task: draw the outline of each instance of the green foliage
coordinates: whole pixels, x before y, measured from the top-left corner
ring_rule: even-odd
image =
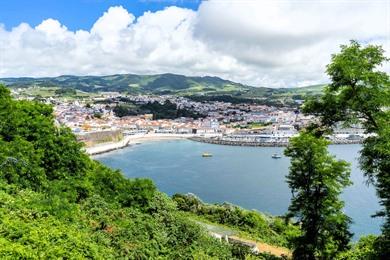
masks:
[[[238,91],[251,89],[251,87],[236,83],[216,77],[188,77],[181,75],[172,74],[146,75],[123,74],[121,75],[97,76],[73,76],[67,75],[50,78],[7,78],[0,80],[10,87],[29,87],[33,86],[48,87],[58,86],[63,89],[69,89],[72,91],[75,89],[86,92],[111,91],[141,93],[178,93],[182,92],[186,93],[189,91],[193,92]]]
[[[123,104],[119,104],[114,107],[113,111],[116,117],[134,116],[142,113],[140,111],[133,106]]]
[[[174,119],[182,117],[189,117],[197,119],[203,116],[190,110],[184,108],[180,109],[174,104],[168,100],[163,104],[158,103],[157,101],[151,102],[137,106],[133,104],[132,105],[126,104],[119,104],[114,107],[113,111],[117,117],[121,117],[134,115],[145,114],[153,114],[153,120],[162,119]]]
[[[237,228],[242,231],[246,232],[261,240],[277,245],[290,247],[288,242],[292,237],[296,237],[299,233],[299,228],[290,223],[286,223],[285,220],[277,217],[269,217],[255,211],[246,210],[230,204],[213,205],[204,203],[198,198],[191,194],[186,195],[180,194],[175,194],[172,198],[177,204],[178,209],[187,212],[194,214],[212,222],[222,224],[233,228]]]
[[[197,256],[202,256],[206,259],[234,259],[230,246],[212,239],[203,229],[176,210],[176,204],[167,196],[158,192],[152,181],[147,179],[127,179],[118,171],[112,170],[91,159],[82,151],[82,147],[76,140],[75,136],[66,128],[54,127],[51,107],[34,102],[12,100],[8,90],[0,84],[0,259],[191,259]]]
[[[98,118],[98,119],[102,118],[102,113],[97,112],[96,111],[93,115],[94,118]]]
[[[184,218],[173,209],[164,210],[164,205],[152,214],[144,213],[137,209],[131,208],[123,208],[116,204],[107,203],[103,198],[97,195],[93,195],[79,204],[71,203],[62,197],[56,196],[49,198],[44,194],[16,188],[3,184],[0,193],[1,206],[0,211],[0,259],[26,258],[35,259],[61,258],[80,259],[84,258],[105,259],[186,259],[201,252],[208,257],[215,257],[219,259],[231,259],[230,247],[211,239],[200,227]],[[160,195],[152,199],[160,200]],[[166,201],[160,201],[163,205]]]
[[[294,239],[295,248],[293,254],[294,259],[333,259],[338,253],[347,249],[349,241],[352,235],[347,229],[351,221],[342,211],[344,203],[338,199],[344,187],[350,185],[348,163],[344,161],[337,161],[327,151],[328,141],[323,138],[316,137],[311,133],[303,132],[297,137],[291,138],[289,146],[285,149],[285,155],[291,158],[290,172],[286,179],[293,195],[289,209],[289,216],[294,217],[301,223],[302,235]]]
[[[296,106],[294,99],[318,95],[322,92],[323,85],[317,85],[305,87],[285,88],[279,88],[253,87],[233,82],[216,77],[189,77],[181,75],[170,74],[152,75],[143,75],[123,74],[121,75],[97,76],[64,76],[49,78],[6,78],[0,79],[0,81],[10,87],[21,88],[27,88],[23,92],[34,95],[48,96],[52,96],[54,91],[53,86],[59,87],[64,92],[77,90],[82,91],[84,96],[88,93],[97,93],[103,91],[111,91],[134,94],[143,94],[195,96],[195,98],[210,97],[211,99],[236,103],[254,103],[268,105],[281,106],[285,105]]]
[[[77,95],[77,91],[75,89],[71,88],[65,88],[63,89],[59,89],[55,90],[55,94],[57,95],[64,96],[72,96]]]
[[[332,56],[332,61],[327,67],[327,72],[333,82],[326,88],[323,96],[319,99],[314,99],[304,104],[304,111],[318,115],[325,126],[331,126],[340,121],[348,123],[362,122],[369,132],[377,130],[379,118],[383,117],[386,112],[383,108],[390,106],[390,84],[389,77],[385,72],[381,72],[375,69],[388,60],[384,55],[384,51],[381,47],[369,45],[363,48],[359,43],[352,41],[350,45],[342,45],[340,53]]]
[[[279,100],[270,98],[260,99],[253,98],[254,96],[242,97],[239,95],[229,95],[225,94],[219,95],[214,94],[210,94],[208,95],[193,95],[185,96],[188,98],[194,101],[200,102],[215,101],[222,102],[226,102],[234,104],[252,104],[263,105],[280,107],[284,105]]]
[[[350,250],[343,253],[338,256],[337,259],[342,260],[359,260],[363,259],[368,260],[373,260],[380,259],[376,254],[376,252],[374,248],[374,244],[377,239],[377,237],[372,235],[367,236],[361,237],[357,243],[353,245],[353,246]]]
[[[381,66],[390,60],[384,55],[384,51],[381,46],[369,45],[364,47],[352,40],[349,45],[341,45],[341,52],[332,56],[332,61],[327,68],[327,72],[332,81],[320,99],[312,99],[304,105],[304,112],[316,115],[321,119],[317,128],[319,135],[325,131],[331,131],[333,126],[338,122],[342,122],[347,125],[358,122],[362,124],[370,136],[364,141],[360,159],[361,166],[370,183],[376,187],[378,197],[384,209],[375,215],[385,217],[383,228],[383,234],[378,240],[378,251],[385,258],[390,258],[390,137],[390,79],[388,74],[379,70]]]

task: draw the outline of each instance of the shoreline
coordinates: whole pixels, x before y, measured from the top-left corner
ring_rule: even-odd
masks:
[[[190,134],[143,134],[141,135],[137,135],[125,136],[124,139],[118,142],[103,143],[93,146],[85,148],[86,153],[91,156],[98,155],[122,149],[138,143],[153,141],[176,140],[185,139],[197,142],[219,145],[237,146],[256,147],[286,147],[288,144],[288,142],[251,142],[231,141],[201,137]],[[338,141],[332,141],[331,145],[332,144],[338,145],[341,144],[359,144],[363,143],[359,140],[340,140]]]
[[[110,152],[117,150],[123,149],[132,145],[143,142],[152,141],[174,140],[183,139],[188,139],[194,136],[193,135],[181,134],[174,135],[172,134],[144,134],[142,135],[137,135],[125,136],[124,139],[118,142],[103,143],[88,147],[85,148],[86,153],[91,156],[98,155]]]

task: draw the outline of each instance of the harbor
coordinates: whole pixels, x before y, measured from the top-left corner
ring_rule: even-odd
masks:
[[[256,138],[251,138],[247,136],[246,138],[234,138],[236,139],[220,137],[222,138],[210,138],[198,136],[188,138],[193,141],[211,144],[237,146],[263,147],[286,147],[289,143],[287,138],[280,140],[276,141],[270,138],[270,139],[263,141],[256,140]],[[356,139],[352,140],[348,139],[332,139],[329,141],[333,144],[361,144],[364,139]]]
[[[144,142],[140,145],[134,145],[112,152],[94,156],[96,160],[116,169],[121,169],[128,178],[151,178],[160,190],[170,195],[178,193],[193,193],[208,203],[222,203],[226,201],[247,209],[255,209],[273,215],[282,215],[287,211],[291,194],[285,179],[290,163],[289,158],[283,155],[284,147],[260,147],[215,145],[183,139],[169,140],[152,142]],[[359,168],[357,159],[361,146],[357,144],[341,145],[329,145],[329,151],[334,155],[351,163],[351,178],[353,185],[345,190],[342,196],[346,206],[346,213],[353,218],[352,230],[355,234],[356,239],[365,234],[379,234],[381,219],[369,217],[379,209],[378,201],[373,186],[366,186],[364,176]],[[211,153],[214,157],[206,158],[201,156],[204,152]],[[274,153],[281,155],[280,159],[271,158]]]

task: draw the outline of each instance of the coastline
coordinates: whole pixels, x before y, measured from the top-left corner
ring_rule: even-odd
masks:
[[[186,139],[197,142],[219,145],[237,146],[260,147],[286,147],[288,144],[288,142],[253,142],[231,141],[225,140],[200,137],[193,134],[143,134],[139,135],[124,136],[124,139],[118,142],[114,142],[98,144],[97,145],[85,148],[86,153],[91,156],[106,153],[117,150],[122,149],[127,147],[141,142],[152,141],[173,140],[182,139]],[[332,141],[332,144],[361,144],[361,140],[339,140],[337,141]]]
[[[188,139],[194,136],[193,135],[185,134],[144,134],[140,135],[125,136],[124,139],[118,142],[103,143],[93,146],[85,148],[86,153],[91,156],[106,153],[117,150],[122,149],[134,144],[142,142],[151,141],[173,140],[182,139]]]

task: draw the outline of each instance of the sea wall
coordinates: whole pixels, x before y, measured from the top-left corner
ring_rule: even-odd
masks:
[[[84,143],[87,147],[91,147],[99,144],[113,142],[117,142],[122,141],[124,137],[121,130],[111,130],[109,131],[105,131],[91,132],[80,135],[77,135],[78,140]]]
[[[220,139],[216,139],[200,137],[191,137],[190,140],[200,142],[212,144],[224,145],[237,146],[244,146],[265,147],[284,147],[288,145],[288,142],[259,142],[237,141],[233,141]],[[359,140],[350,140],[344,139],[346,140],[336,140],[332,141],[332,144],[359,144],[363,141]]]
[[[123,137],[123,139],[117,142],[110,142],[97,144],[93,146],[85,148],[87,154],[91,155],[95,155],[104,153],[124,148],[132,144],[139,142],[158,140],[187,139],[198,142],[221,145],[241,146],[264,147],[284,147],[288,145],[288,142],[259,142],[237,141],[232,141],[215,138],[202,137],[191,134],[137,134]],[[331,143],[336,144],[357,144],[362,142],[357,140],[338,140]]]
[[[269,147],[281,147],[289,145],[287,144],[289,143],[279,142],[252,142],[236,141],[232,141],[217,139],[206,138],[200,137],[193,137],[188,139],[191,139],[189,140],[200,142],[212,144],[226,145],[237,146],[250,146]]]

